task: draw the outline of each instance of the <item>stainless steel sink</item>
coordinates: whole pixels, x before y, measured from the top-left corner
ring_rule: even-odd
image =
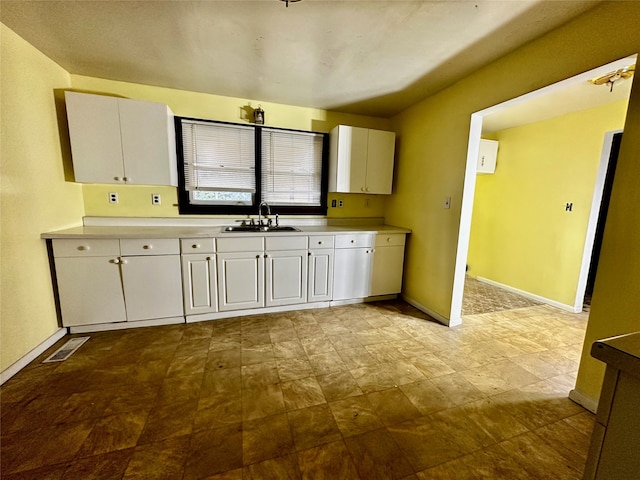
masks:
[[[244,225],[237,226],[232,226],[226,227],[221,231],[226,232],[231,232],[235,233],[240,232],[284,232],[301,231],[297,228],[292,226],[273,226]]]

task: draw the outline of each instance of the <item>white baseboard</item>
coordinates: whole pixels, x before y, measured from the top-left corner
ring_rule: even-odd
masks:
[[[295,310],[313,309],[320,308],[325,308],[329,307],[329,301],[325,302],[317,302],[282,306],[251,309],[239,310],[233,310],[229,311],[203,314],[189,315],[186,316],[186,323],[193,323],[203,321],[215,320],[252,315],[272,313],[283,312]]]
[[[17,361],[0,373],[0,385],[3,384],[34,360],[67,334],[67,328],[60,328],[52,335]]]
[[[158,326],[185,323],[185,317],[169,317],[167,318],[133,321],[126,321],[113,323],[95,324],[76,326],[69,327],[71,333],[85,333],[118,330],[134,328]]]
[[[444,325],[451,327],[459,325],[462,323],[461,319],[449,319],[414,300],[406,295],[402,294],[401,297],[402,299],[419,310],[425,313]]]
[[[564,304],[560,302],[537,295],[532,293],[509,286],[483,277],[478,276],[475,280],[492,285],[533,300],[573,313],[580,313],[583,308],[577,308],[573,305]]]
[[[572,389],[569,394],[569,399],[580,405],[591,412],[595,414],[597,411],[598,401],[588,396],[581,393],[577,389]]]

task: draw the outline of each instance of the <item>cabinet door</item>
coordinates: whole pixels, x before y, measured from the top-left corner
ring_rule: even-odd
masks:
[[[175,153],[169,149],[168,109],[165,104],[127,99],[118,99],[122,145],[122,150],[124,158],[124,171],[127,183],[153,185],[170,185],[177,186],[177,171],[171,157]]]
[[[322,249],[320,250],[314,250],[309,252],[308,262],[309,266],[308,279],[308,302],[330,301],[332,298],[333,287],[334,253],[334,249]]]
[[[124,172],[118,103],[117,98],[105,96],[84,94],[72,92],[65,92],[67,114],[74,172],[75,182],[98,183],[122,183]]]
[[[128,321],[136,321],[141,320],[184,316],[182,293],[180,255],[159,255],[157,256],[136,256],[122,257],[122,280]]]
[[[370,296],[385,295],[400,293],[402,285],[403,266],[404,256],[404,245],[376,247],[373,254],[373,265]]]
[[[225,311],[243,309],[259,308],[264,306],[264,260],[262,252],[245,252],[241,253],[219,253],[217,257],[218,277],[218,289],[219,311]]]
[[[371,248],[354,248],[350,249],[335,249],[333,293],[333,300],[340,300],[358,298],[363,298],[369,296],[370,287],[371,265]]]
[[[307,267],[308,263],[306,250],[298,250],[296,251],[285,251],[267,252],[266,257],[266,307],[275,306],[305,303],[307,299]]]
[[[365,188],[368,133],[368,129],[343,125],[339,125],[332,130],[331,135],[329,191],[351,193],[363,193]]]
[[[63,327],[118,322],[126,321],[126,314],[118,261],[117,257],[70,257],[55,259],[55,265]]]
[[[366,178],[365,192],[372,194],[392,194],[392,186],[394,159],[395,143],[395,133],[386,131],[374,130],[368,130],[368,136]]]
[[[182,268],[183,290],[185,314],[188,315],[217,312],[217,292],[216,263],[214,254],[192,254],[182,256]]]

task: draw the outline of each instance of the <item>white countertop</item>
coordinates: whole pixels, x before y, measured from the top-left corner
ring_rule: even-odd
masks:
[[[84,226],[42,233],[41,238],[48,239],[83,238],[192,238],[225,237],[268,236],[287,236],[304,234],[313,235],[367,233],[376,233],[390,234],[395,233],[408,234],[412,231],[405,228],[388,225],[355,225],[349,226],[345,225],[335,226],[326,225],[302,226],[294,225],[301,231],[259,232],[223,232],[224,226],[214,226]]]
[[[640,332],[634,333],[613,337],[594,342],[592,346],[591,353],[592,357],[602,361],[611,366],[640,378]]]

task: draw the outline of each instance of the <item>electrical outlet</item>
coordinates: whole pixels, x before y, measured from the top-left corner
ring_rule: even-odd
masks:
[[[152,194],[152,205],[161,205],[161,195],[159,194]]]
[[[112,204],[117,204],[118,202],[118,193],[116,192],[109,192],[109,203]]]
[[[343,207],[343,200],[341,199],[339,200],[338,201],[338,207]]]
[[[444,208],[446,209],[450,209],[451,203],[451,197],[445,197],[444,204]]]

